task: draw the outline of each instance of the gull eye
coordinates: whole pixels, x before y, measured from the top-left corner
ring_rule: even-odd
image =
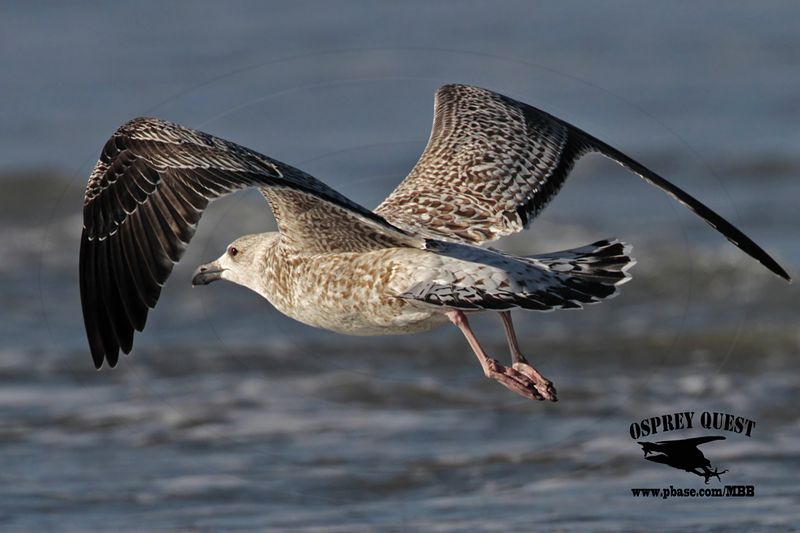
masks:
[[[235,257],[239,252],[237,248],[232,246],[228,248],[228,253],[231,257]]]

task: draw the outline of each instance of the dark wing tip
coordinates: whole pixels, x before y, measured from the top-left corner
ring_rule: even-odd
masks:
[[[791,282],[791,278],[788,274],[768,253],[736,227],[691,195],[620,151],[574,126],[569,125],[578,138],[592,149],[613,160],[651,184],[663,190],[692,211],[727,238],[730,242],[755,259],[772,272],[787,281]]]
[[[722,233],[730,242],[755,259],[770,271],[790,283],[793,281],[784,268],[761,247],[734,226],[712,211],[701,204],[700,204],[705,210],[701,210],[684,201],[695,212],[699,215],[710,225]]]
[[[786,271],[776,262],[769,256],[766,256],[769,262],[761,261],[768,269],[791,284],[792,283],[792,279]]]
[[[79,258],[79,280],[81,304],[84,323],[93,363],[96,369],[100,369],[106,357],[112,359],[114,350],[114,341],[109,336],[109,327],[102,305],[95,281],[95,257],[96,251],[87,236],[85,229],[81,238]]]

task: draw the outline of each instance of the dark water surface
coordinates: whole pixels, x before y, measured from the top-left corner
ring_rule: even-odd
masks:
[[[279,7],[257,2],[228,5],[201,2],[188,4],[5,6],[0,17],[3,118],[0,122],[0,289],[6,308],[0,328],[0,529],[14,531],[268,530],[291,531],[515,531],[788,530],[800,524],[799,295],[664,195],[608,163],[591,158],[581,163],[565,189],[529,231],[498,243],[506,250],[533,253],[572,247],[613,235],[633,244],[638,263],[618,298],[576,313],[520,314],[516,319],[523,349],[560,390],[558,404],[528,402],[482,377],[479,365],[454,327],[407,337],[354,338],[311,329],[280,315],[248,290],[222,283],[191,291],[189,280],[195,265],[217,256],[238,235],[274,227],[257,193],[238,195],[213,204],[133,351],[114,371],[92,369],[82,327],[76,277],[82,189],[102,143],[119,124],[136,115],[157,115],[221,135],[307,170],[366,206],[376,205],[412,165],[427,140],[434,89],[445,82],[466,82],[490,87],[563,116],[652,166],[732,220],[798,277],[799,175],[800,10],[792,2],[673,4],[627,2],[577,5],[473,2],[371,4],[300,2]],[[702,446],[714,465],[730,471],[707,485],[754,484],[755,498],[632,498],[631,487],[706,487],[700,477],[644,460],[628,431],[632,421],[679,411],[734,413],[757,421],[751,438],[726,432],[727,440]],[[478,335],[502,359],[506,351],[499,319],[489,316],[474,321]]]

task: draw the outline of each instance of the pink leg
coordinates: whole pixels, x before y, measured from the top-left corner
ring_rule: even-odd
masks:
[[[461,330],[480,362],[486,376],[499,382],[507,388],[527,398],[537,400],[544,400],[543,395],[537,390],[536,382],[526,375],[512,368],[505,367],[485,353],[471,329],[464,313],[458,310],[451,310],[446,313],[449,319]]]
[[[522,374],[526,376],[533,381],[538,392],[546,399],[557,402],[556,391],[552,383],[536,370],[526,359],[520,351],[513,325],[510,311],[504,311],[500,313],[503,323],[512,358],[512,368]]]

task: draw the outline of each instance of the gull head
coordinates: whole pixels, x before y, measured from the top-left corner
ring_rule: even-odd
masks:
[[[267,250],[276,243],[279,234],[275,232],[246,235],[238,238],[228,245],[225,252],[216,260],[199,266],[195,271],[192,280],[192,286],[204,285],[222,279],[247,287],[258,292],[264,268],[264,261]]]

